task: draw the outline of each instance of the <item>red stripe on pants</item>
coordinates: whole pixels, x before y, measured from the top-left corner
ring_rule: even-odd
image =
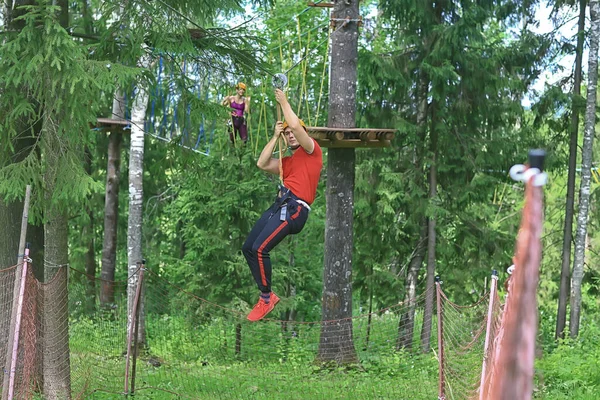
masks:
[[[264,271],[264,264],[262,254],[263,250],[268,244],[282,229],[288,225],[287,219],[270,235],[265,240],[258,249],[258,257],[259,267],[262,283],[265,287],[267,285],[265,272]],[[291,217],[292,220],[296,219],[300,213],[302,207],[299,206],[296,213]]]

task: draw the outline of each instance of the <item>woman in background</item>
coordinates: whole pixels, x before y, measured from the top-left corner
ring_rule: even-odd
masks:
[[[231,107],[231,120],[232,126],[229,124],[229,134],[231,142],[234,143],[238,134],[243,143],[246,143],[248,138],[245,114],[249,114],[249,104],[250,98],[244,96],[246,91],[246,85],[240,82],[236,86],[236,95],[227,96],[220,104]]]

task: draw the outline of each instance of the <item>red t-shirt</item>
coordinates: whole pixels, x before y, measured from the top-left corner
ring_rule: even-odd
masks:
[[[309,155],[303,147],[298,148],[292,156],[284,157],[282,162],[284,186],[292,191],[296,196],[310,205],[314,201],[316,194],[318,182],[323,164],[322,155],[322,150],[316,141],[313,138],[314,148],[312,153]]]

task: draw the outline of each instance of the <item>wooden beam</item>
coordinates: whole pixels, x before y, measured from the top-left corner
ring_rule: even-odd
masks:
[[[389,141],[393,139],[396,129],[378,128],[341,128],[319,127],[308,127],[307,130],[310,136],[319,141],[323,141],[327,147],[385,147],[377,143],[381,141]],[[348,142],[354,144],[334,145],[332,142]],[[363,141],[362,145],[356,141]]]
[[[354,132],[358,133],[363,132],[390,133],[394,134],[397,130],[396,129],[382,128],[342,128],[320,127],[307,127],[307,130],[309,133],[314,132],[335,132],[339,131],[348,132]]]
[[[336,131],[338,132],[333,133],[334,138],[339,141],[339,140],[343,140],[345,137],[345,136],[344,132],[340,131]]]
[[[317,3],[309,1],[308,4],[309,7],[319,7],[328,8],[332,8],[334,7],[334,3],[317,2]]]
[[[344,140],[315,139],[321,147],[330,148],[377,148],[390,147],[392,143],[388,140],[369,140],[367,141],[358,139]]]

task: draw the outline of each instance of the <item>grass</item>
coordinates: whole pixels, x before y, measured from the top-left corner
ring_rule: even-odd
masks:
[[[435,398],[437,394],[437,378],[431,375],[426,368],[403,372],[399,370],[393,375],[380,375],[365,371],[319,371],[309,368],[297,368],[283,364],[267,363],[255,365],[244,363],[236,363],[229,365],[215,366],[187,365],[179,368],[166,367],[159,371],[142,373],[142,382],[138,376],[136,395],[137,399],[181,398],[202,399],[280,399],[284,400],[327,399],[333,400],[358,399],[428,399]],[[97,392],[89,397],[96,399],[109,399],[121,397],[122,395]]]
[[[285,400],[304,399],[429,399],[437,397],[437,362],[433,354],[417,355],[395,351],[393,341],[379,339],[374,334],[367,349],[358,344],[363,338],[359,331],[364,328],[357,324],[357,351],[361,363],[351,368],[322,369],[314,364],[318,341],[319,328],[312,326],[296,326],[294,336],[283,334],[278,323],[242,324],[242,351],[237,355],[235,351],[235,321],[216,318],[202,325],[190,326],[185,319],[163,315],[154,315],[147,318],[147,330],[150,346],[139,358],[136,365],[135,399],[280,399]],[[101,399],[123,399],[126,343],[123,323],[109,318],[92,320],[81,318],[70,325],[71,366],[73,391],[85,393],[84,398]],[[397,322],[394,317],[380,323],[387,325],[393,338]]]

